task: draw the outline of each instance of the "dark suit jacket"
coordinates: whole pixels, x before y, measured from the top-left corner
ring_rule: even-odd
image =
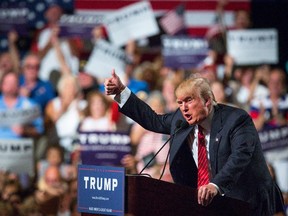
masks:
[[[274,198],[276,193],[274,184],[268,170],[262,151],[258,134],[250,117],[244,110],[220,104],[213,107],[215,111],[212,121],[210,137],[209,152],[212,175],[211,182],[216,184],[220,189],[222,193],[229,197],[249,202],[256,215],[268,215],[274,213],[275,205]],[[171,142],[170,163],[170,170],[175,183],[192,187],[197,189],[197,168],[190,149],[187,142],[187,138],[190,132],[193,131],[193,125],[181,130],[174,136]],[[131,118],[147,129],[155,132],[167,134],[174,134],[176,127],[176,123],[179,119],[185,121],[179,109],[172,113],[162,115],[158,115],[144,102],[140,100],[132,93],[128,100],[120,110],[122,113]]]

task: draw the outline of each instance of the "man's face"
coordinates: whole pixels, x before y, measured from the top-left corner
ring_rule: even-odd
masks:
[[[30,80],[36,80],[38,77],[39,68],[40,64],[39,59],[33,56],[29,56],[25,61],[23,67],[23,73],[25,77],[25,79]]]
[[[211,102],[210,100],[205,101],[196,94],[190,94],[185,93],[177,95],[177,103],[181,111],[183,116],[188,123],[190,124],[188,125],[198,124],[202,122],[209,114],[209,106]]]
[[[17,75],[13,74],[8,74],[3,78],[2,85],[2,94],[8,96],[17,96],[18,94],[19,84],[18,80]]]

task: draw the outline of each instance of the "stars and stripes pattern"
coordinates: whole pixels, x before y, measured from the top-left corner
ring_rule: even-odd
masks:
[[[162,28],[166,33],[170,35],[174,35],[179,32],[185,28],[184,11],[184,7],[183,5],[179,5],[175,10],[172,10],[165,14],[159,21],[159,23]]]

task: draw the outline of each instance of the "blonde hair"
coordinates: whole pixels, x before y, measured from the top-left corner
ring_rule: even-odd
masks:
[[[71,81],[72,81],[71,83],[73,83],[75,88],[75,95],[79,95],[80,91],[81,93],[81,88],[77,78],[73,75],[69,74],[64,74],[64,76],[63,74],[57,84],[57,89],[58,93],[65,91],[67,83],[69,83]]]
[[[217,103],[216,101],[210,85],[207,79],[200,77],[194,77],[194,76],[185,80],[176,88],[175,92],[176,96],[179,96],[181,94],[185,94],[189,95],[193,94],[197,94],[197,96],[201,98],[205,101],[209,99],[211,100],[211,104],[216,105]]]

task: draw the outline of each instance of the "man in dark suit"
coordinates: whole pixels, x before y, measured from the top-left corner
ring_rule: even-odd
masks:
[[[137,98],[128,88],[124,86],[119,78],[113,70],[111,78],[105,80],[105,91],[107,95],[116,95],[114,99],[118,102],[121,112],[135,121],[147,129],[156,132],[166,134],[170,134],[174,136],[170,145],[171,149],[170,156],[170,169],[174,182],[178,184],[190,186],[194,188],[198,188],[198,203],[205,206],[211,203],[212,199],[218,194],[248,202],[252,209],[254,215],[264,216],[272,215],[275,211],[275,195],[280,196],[279,192],[273,182],[268,170],[262,151],[258,134],[250,117],[244,110],[216,103],[214,96],[208,82],[202,78],[190,78],[181,83],[177,88],[175,92],[179,108],[175,112],[162,115],[157,114],[144,102]],[[204,132],[206,149],[208,153],[209,180],[203,185],[198,186],[202,177],[198,172],[198,168],[202,162],[198,158],[199,145],[200,141],[197,138],[197,134],[200,129]],[[179,120],[188,122],[189,126],[180,130],[178,125]]]

